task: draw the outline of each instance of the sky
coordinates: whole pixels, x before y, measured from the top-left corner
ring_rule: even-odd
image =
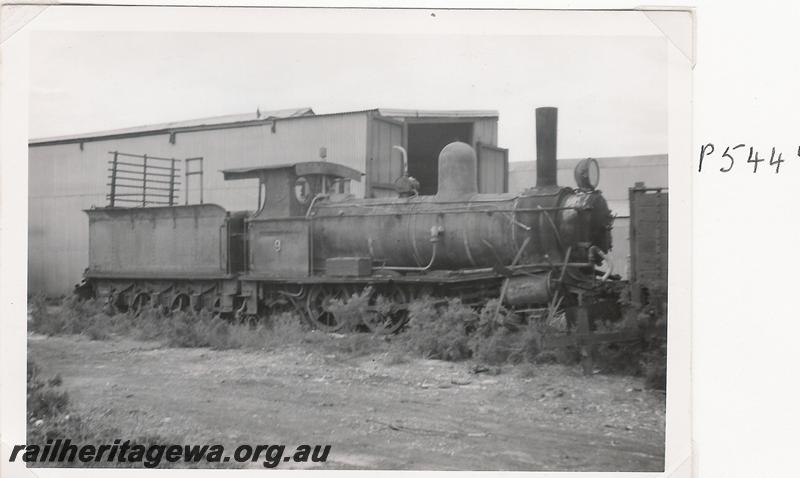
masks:
[[[432,109],[487,109],[499,111],[499,146],[509,148],[510,161],[535,160],[534,109],[542,105],[559,107],[559,158],[620,156],[667,153],[667,44],[663,38],[628,36],[446,35],[113,32],[64,32],[34,32],[31,39],[29,136],[35,138],[89,132],[221,115],[310,106],[317,114],[375,108]]]

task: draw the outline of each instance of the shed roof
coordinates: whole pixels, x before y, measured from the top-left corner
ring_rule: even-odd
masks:
[[[390,117],[417,118],[496,118],[500,115],[497,110],[424,110],[402,109],[378,108],[377,111],[380,115]]]
[[[322,114],[316,114],[311,107],[263,111],[259,111],[252,113],[227,115],[141,126],[110,130],[33,139],[29,140],[29,146],[38,146],[68,143],[77,143],[85,141],[113,139],[117,138],[161,134],[166,134],[207,129],[217,129],[256,125],[279,120],[313,117],[321,117],[374,112],[382,116],[394,118],[494,118],[498,117],[498,112],[494,110],[420,110],[376,108],[372,109]]]
[[[235,114],[172,122],[110,130],[42,138],[33,139],[29,140],[29,145],[36,145],[71,142],[79,142],[83,140],[98,139],[109,139],[117,137],[137,136],[178,132],[196,129],[211,128],[223,126],[227,127],[250,124],[267,123],[277,119],[283,119],[315,115],[310,107],[263,111],[244,114]]]

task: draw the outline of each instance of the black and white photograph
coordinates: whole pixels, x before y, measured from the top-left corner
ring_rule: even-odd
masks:
[[[670,146],[690,138],[676,123],[675,103],[688,104],[690,94],[674,87],[675,78],[691,75],[692,38],[671,38],[668,26],[690,25],[690,12],[459,9],[203,9],[195,15],[118,7],[86,14],[76,26],[27,31],[27,313],[25,435],[3,458],[36,468],[152,468],[350,470],[669,472],[668,413],[688,414],[688,291],[672,291],[689,270],[684,253],[672,250],[670,217],[690,206],[685,179],[690,161]],[[671,431],[678,452],[690,446],[684,415]],[[124,17],[152,28],[121,28]],[[100,29],[93,13],[112,18]]]

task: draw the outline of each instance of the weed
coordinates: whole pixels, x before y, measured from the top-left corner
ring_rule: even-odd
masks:
[[[528,362],[518,365],[515,370],[516,374],[521,378],[532,378],[536,376],[536,366]]]
[[[69,401],[68,394],[58,388],[61,384],[62,380],[58,375],[46,381],[41,378],[41,369],[33,362],[28,360],[27,367],[27,416],[29,420],[36,420],[56,416],[65,411]]]
[[[404,338],[407,348],[427,358],[457,361],[469,358],[472,354],[469,344],[469,331],[474,328],[479,316],[472,308],[461,303],[460,299],[451,299],[442,305],[430,299],[421,299],[411,303],[409,307],[409,320]]]
[[[649,351],[644,353],[641,365],[644,371],[645,385],[647,388],[659,390],[666,390],[667,382],[667,349],[666,340],[655,342]]]
[[[178,311],[169,317],[161,319],[162,325],[153,324],[147,329],[151,332],[163,328],[163,340],[166,345],[176,347],[209,347],[216,350],[239,349],[249,349],[254,350],[278,348],[287,344],[299,343],[306,332],[299,317],[293,313],[286,312],[255,324],[245,322],[235,323],[205,311],[195,315]]]
[[[535,322],[521,323],[514,315],[509,313],[504,307],[498,307],[497,301],[489,301],[480,314],[479,324],[475,333],[471,338],[470,343],[475,357],[484,362],[494,365],[508,363],[532,362],[541,350],[541,336]]]
[[[373,291],[371,287],[365,287],[363,291],[354,293],[349,297],[345,299],[335,299],[331,300],[328,307],[330,312],[335,316],[337,321],[343,323],[342,331],[355,331],[362,327],[364,317],[369,313],[368,310],[371,295]]]
[[[472,357],[489,364],[494,365],[532,361],[541,350],[541,337],[535,324],[524,323],[516,316],[498,304],[497,300],[490,300],[479,313],[462,303],[457,299],[453,299],[442,305],[427,298],[412,303],[409,308],[410,321],[404,339],[409,349],[427,358],[434,358],[446,360],[462,360]]]
[[[396,350],[391,350],[383,356],[381,361],[384,365],[388,366],[392,366],[404,364],[408,363],[410,360],[407,354],[403,352]]]
[[[558,363],[572,366],[581,360],[576,346],[542,351],[543,336],[552,333],[563,333],[567,327],[566,315],[562,313],[527,321],[492,300],[478,311],[456,299],[445,300],[426,297],[412,302],[408,309],[409,320],[405,332],[391,337],[377,337],[369,334],[349,333],[343,336],[308,330],[296,312],[287,312],[267,318],[256,324],[231,322],[209,312],[175,312],[165,316],[159,308],[146,307],[138,314],[105,314],[105,303],[97,300],[63,299],[60,306],[51,304],[42,296],[33,296],[29,304],[30,329],[47,335],[82,334],[93,340],[103,340],[122,335],[141,340],[158,341],[168,347],[208,347],[218,350],[234,349],[271,350],[294,344],[303,344],[326,353],[354,357],[397,349],[386,346],[389,341],[397,342],[402,350],[384,360],[390,365],[408,361],[407,352],[427,358],[456,361],[472,358],[489,365],[532,363]],[[594,361],[603,372],[643,375],[651,388],[665,387],[666,367],[665,347],[639,342],[598,345]],[[342,330],[349,332],[364,330],[363,318],[369,311],[372,290],[368,288],[343,300],[333,300],[329,307],[345,325]],[[599,331],[612,331],[633,326],[629,321],[621,324],[599,324]],[[380,309],[385,306],[389,313],[393,305],[379,297],[370,307]]]
[[[308,328],[298,314],[293,312],[285,312],[270,317],[266,323],[266,332],[268,332],[266,340],[269,347],[274,348],[288,344],[296,344],[301,342],[309,332]]]
[[[563,363],[558,354],[556,350],[544,350],[534,358],[533,363],[536,364],[550,364]]]
[[[594,354],[594,366],[605,373],[633,375],[641,375],[642,370],[640,363],[643,352],[643,343],[638,342],[614,343],[603,343],[598,345]]]
[[[68,392],[60,389],[63,379],[58,375],[49,379],[43,379],[40,367],[28,360],[27,377],[27,443],[41,446],[49,440],[68,439],[77,446],[91,444],[95,446],[112,443],[122,436],[131,437],[128,445],[159,445],[185,442],[182,436],[167,436],[135,430],[123,433],[118,429],[103,424],[100,417],[86,416],[70,413]],[[76,459],[69,461],[70,456],[65,454],[65,461],[41,463],[37,462],[33,466],[86,467],[143,467],[143,462],[117,462],[99,461],[83,462]],[[164,459],[159,466],[166,467],[172,465]]]
[[[74,298],[63,299],[60,306],[51,304],[41,296],[35,296],[31,304],[31,319],[29,323],[29,329],[46,335],[62,335],[85,334],[93,339],[108,339],[107,323],[109,317],[102,312],[102,304],[98,301],[93,299],[85,300],[78,300]]]

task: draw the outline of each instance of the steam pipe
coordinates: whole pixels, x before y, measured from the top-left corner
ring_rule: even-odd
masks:
[[[420,272],[428,272],[433,266],[437,256],[438,245],[440,241],[440,236],[444,233],[444,229],[440,226],[432,226],[430,232],[431,233],[430,240],[432,244],[432,249],[430,261],[426,266],[420,267],[396,266],[384,266],[379,268],[382,269],[397,271]]]
[[[327,198],[327,195],[325,194],[320,193],[320,194],[315,195],[310,204],[307,210],[306,215],[307,220],[311,215],[316,202],[320,199]]]
[[[383,266],[377,269],[382,270],[402,271],[413,272],[427,272],[432,268],[434,263],[437,256],[437,251],[438,241],[433,243],[432,248],[432,252],[431,257],[429,262],[426,266],[420,267],[393,266]]]
[[[408,176],[407,171],[407,152],[405,148],[401,146],[397,145],[393,145],[392,148],[397,150],[401,152],[402,158],[401,172],[401,176]]]

